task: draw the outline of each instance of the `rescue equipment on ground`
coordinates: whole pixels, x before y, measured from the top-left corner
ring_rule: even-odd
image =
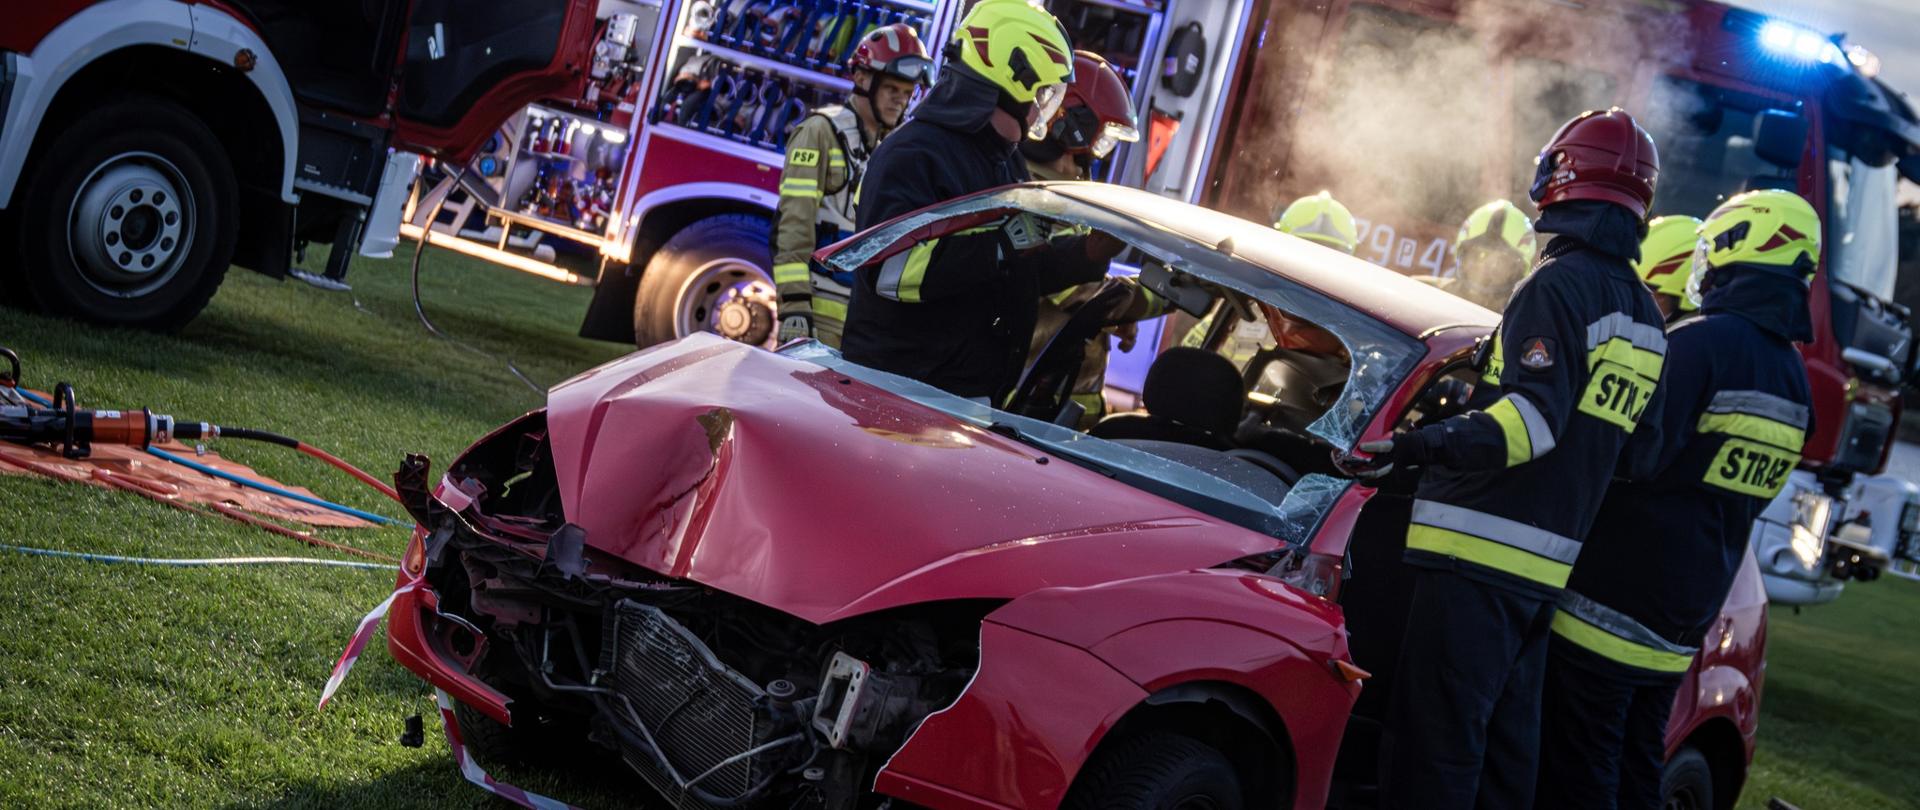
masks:
[[[377,524],[398,525],[400,521],[327,501],[306,492],[265,480],[251,469],[182,444],[178,440],[244,439],[281,445],[323,461],[396,500],[394,488],[323,450],[271,432],[179,420],[147,410],[80,409],[73,386],[60,382],[49,397],[19,386],[22,365],[14,351],[0,349],[7,366],[0,374],[0,473],[19,472],[121,490],[204,516],[221,516],[319,547],[392,563],[391,557],[316,538],[311,532],[286,526],[357,528]]]

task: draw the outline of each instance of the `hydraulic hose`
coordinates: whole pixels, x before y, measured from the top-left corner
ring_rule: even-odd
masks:
[[[214,468],[157,448],[148,447],[145,452],[157,457],[219,479],[299,502],[381,524],[395,526],[406,525],[400,521],[298,493]]]
[[[425,219],[410,267],[412,301],[418,320],[429,333],[465,350],[503,364],[508,372],[540,397],[544,398],[547,393],[546,389],[538,385],[511,360],[470,345],[453,337],[439,328],[430,318],[424,308],[420,290],[420,271],[425,250],[429,243],[437,220],[452,190],[441,196]],[[456,171],[453,182],[455,187],[465,189],[467,174],[466,166],[462,165]]]

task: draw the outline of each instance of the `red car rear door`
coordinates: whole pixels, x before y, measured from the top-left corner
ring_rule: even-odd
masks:
[[[396,110],[396,147],[455,160],[465,160],[501,122],[528,103],[551,97],[567,98],[579,91],[592,56],[596,0],[415,0],[410,11]]]

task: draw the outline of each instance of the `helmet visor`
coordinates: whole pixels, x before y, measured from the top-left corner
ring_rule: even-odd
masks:
[[[1034,111],[1030,114],[1032,122],[1027,129],[1027,137],[1033,140],[1044,140],[1054,118],[1065,98],[1068,86],[1064,84],[1050,84],[1037,88],[1034,103]]]
[[[909,55],[897,58],[887,66],[883,72],[894,77],[922,85],[929,85],[933,67],[931,60],[918,56]]]
[[[1696,309],[1701,308],[1703,298],[1702,281],[1710,269],[1707,257],[1712,248],[1708,240],[1703,238],[1698,240],[1691,261],[1691,271],[1685,287],[1685,300]]]
[[[1113,122],[1108,122],[1102,128],[1100,135],[1096,138],[1091,147],[1091,152],[1096,159],[1104,159],[1122,142],[1132,143],[1139,141],[1139,132],[1132,127]]]

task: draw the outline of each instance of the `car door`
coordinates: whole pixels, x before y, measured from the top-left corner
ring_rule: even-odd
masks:
[[[396,147],[464,162],[496,127],[527,103],[550,97],[574,97],[580,90],[592,58],[596,0],[415,0],[410,11],[395,114]]]

